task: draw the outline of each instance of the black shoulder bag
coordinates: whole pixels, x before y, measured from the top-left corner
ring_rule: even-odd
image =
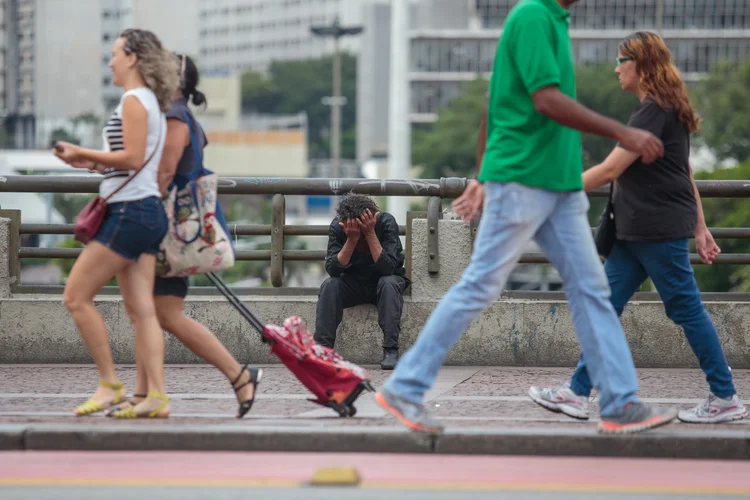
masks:
[[[597,250],[600,256],[606,259],[611,252],[614,244],[616,231],[614,210],[612,198],[615,181],[611,182],[608,200],[604,210],[600,217],[594,237]]]

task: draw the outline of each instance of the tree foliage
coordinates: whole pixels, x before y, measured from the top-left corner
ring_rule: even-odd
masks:
[[[476,175],[476,149],[480,122],[485,106],[485,98],[488,82],[481,77],[463,85],[459,95],[445,108],[439,110],[437,123],[425,129],[415,129],[412,134],[412,162],[422,167],[421,178],[437,178],[451,176],[467,177]]]
[[[695,93],[695,104],[703,120],[699,136],[714,152],[719,160],[732,159],[742,162],[750,157],[750,96],[750,57],[743,62],[739,63],[724,62],[717,65],[708,77],[699,84]]]
[[[250,70],[242,75],[242,101],[243,111],[267,114],[295,114],[303,111],[307,113],[308,123],[310,157],[315,158],[326,158],[330,156],[330,106],[323,104],[321,99],[332,95],[332,56],[315,59],[292,61],[278,61],[271,63],[267,76]],[[355,135],[354,131],[356,120],[356,57],[347,53],[341,53],[342,96],[347,99],[347,103],[341,109],[341,127],[342,135],[341,150],[343,158],[354,158],[356,154]]]
[[[437,178],[443,176],[473,176],[476,172],[476,149],[480,122],[484,108],[487,81],[479,78],[464,85],[459,95],[445,108],[438,111],[438,120],[434,125],[422,129],[416,128],[413,133],[413,163],[422,167],[422,178]],[[581,66],[577,70],[577,100],[591,109],[625,123],[638,102],[635,97],[623,91],[610,65]],[[613,140],[583,133],[582,142],[585,166],[590,166],[603,160],[616,144]]]

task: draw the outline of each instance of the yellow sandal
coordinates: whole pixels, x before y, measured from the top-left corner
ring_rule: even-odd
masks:
[[[112,417],[115,412],[125,410],[134,407],[147,397],[147,394],[132,394],[131,398],[127,399],[120,403],[110,407],[105,414],[108,417]],[[136,398],[140,399],[137,403],[132,400]]]
[[[169,399],[165,394],[154,392],[149,392],[146,396],[158,399],[164,401],[159,406],[150,412],[140,414],[136,413],[134,406],[122,410],[116,411],[110,415],[114,418],[126,419],[143,418],[167,418],[170,413],[170,409],[166,408],[169,404]]]
[[[103,405],[91,398],[83,404],[75,408],[74,413],[75,411],[76,416],[84,416],[99,412],[119,403],[125,391],[122,383],[110,383],[100,380],[99,385],[106,388],[117,390],[115,397],[110,402]]]

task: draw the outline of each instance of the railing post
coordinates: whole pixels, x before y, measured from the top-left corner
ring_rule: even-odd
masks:
[[[442,218],[442,200],[438,197],[430,197],[428,203],[428,233],[427,237],[428,249],[428,272],[431,274],[436,274],[440,271],[440,266],[438,238],[438,229],[439,225],[438,220]]]
[[[271,245],[271,267],[270,274],[271,282],[274,287],[282,287],[284,278],[284,264],[283,260],[284,242],[285,210],[285,197],[281,194],[274,194],[272,201]]]
[[[414,211],[407,211],[406,222],[405,247],[404,251],[405,261],[404,265],[407,278],[411,280],[412,266],[412,240],[413,236],[412,231],[412,222],[415,218],[420,216],[424,217],[424,212]]]
[[[20,261],[19,257],[20,239],[20,231],[21,214],[20,210],[8,210],[0,210],[0,251],[0,298],[7,298],[16,289],[19,284],[20,278]]]

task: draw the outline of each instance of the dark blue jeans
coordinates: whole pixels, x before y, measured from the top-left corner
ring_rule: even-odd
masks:
[[[702,303],[689,258],[688,238],[663,242],[642,242],[616,241],[613,249],[605,264],[605,269],[611,290],[611,302],[619,316],[625,306],[647,277],[651,278],[664,304],[667,316],[683,329],[684,333],[704,372],[711,391],[716,397],[729,398],[735,394],[732,376],[724,355],[717,332]],[[571,381],[570,386],[574,393],[583,396],[590,394],[593,387],[582,355]]]

